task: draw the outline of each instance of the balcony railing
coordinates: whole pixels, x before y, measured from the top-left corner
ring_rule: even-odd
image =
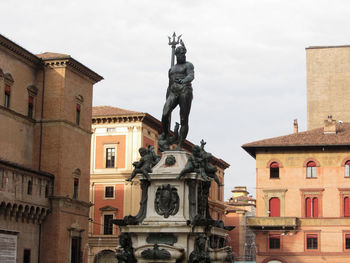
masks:
[[[277,229],[275,230],[282,229],[296,229],[297,225],[297,218],[295,217],[248,217],[247,220],[247,226],[248,226],[253,229]]]

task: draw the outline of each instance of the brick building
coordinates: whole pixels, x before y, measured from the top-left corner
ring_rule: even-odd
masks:
[[[89,262],[99,263],[106,262],[113,262],[115,248],[118,242],[117,237],[119,233],[119,229],[111,224],[111,220],[116,219],[120,219],[127,215],[136,215],[139,209],[140,195],[140,184],[136,176],[132,182],[125,181],[130,175],[133,168],[132,163],[140,158],[138,151],[140,147],[154,146],[157,151],[158,147],[157,142],[161,129],[161,122],[152,116],[146,113],[131,111],[109,106],[99,106],[93,108],[92,128],[93,132],[91,143],[91,168],[90,191],[90,201],[95,204],[90,210],[91,223],[89,229]],[[223,220],[224,216],[225,206],[223,200],[223,186],[219,190],[215,181],[211,186],[209,203],[212,218]],[[224,171],[229,165],[222,160],[214,157],[213,162],[218,168],[218,176],[221,182],[224,183]],[[186,140],[184,147],[185,151],[191,151],[193,144]]]
[[[255,235],[253,231],[247,227],[247,218],[256,216],[256,200],[251,196],[250,196],[246,186],[237,186],[232,190],[233,196],[225,203],[226,207],[225,212],[225,225],[230,226],[235,226],[235,228],[229,232],[227,240],[228,245],[232,247],[233,253],[234,251],[236,261],[255,261],[256,248],[255,243]]]
[[[53,53],[33,54],[0,34],[0,146],[0,241],[1,245],[0,258],[1,262],[81,262],[87,259],[84,249],[87,243],[89,203],[89,162],[90,158],[92,91],[93,84],[101,80],[100,76],[68,55]]]

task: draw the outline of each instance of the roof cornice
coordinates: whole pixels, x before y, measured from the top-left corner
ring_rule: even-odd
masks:
[[[36,65],[40,65],[42,60],[30,52],[14,42],[10,40],[4,36],[0,34],[0,46],[7,49],[8,50],[15,55],[21,57],[25,62],[29,62]]]

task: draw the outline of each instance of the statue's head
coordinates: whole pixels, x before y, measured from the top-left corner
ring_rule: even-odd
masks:
[[[147,153],[147,149],[143,147],[142,146],[139,150],[139,152],[141,156],[145,156]]]
[[[200,146],[196,145],[194,145],[192,149],[192,154],[195,156],[199,156],[201,151],[201,150]]]
[[[206,241],[207,239],[205,235],[203,234],[198,234],[196,237],[195,242],[196,246],[199,251],[205,251]]]
[[[178,46],[175,50],[175,54],[177,59],[177,63],[182,64],[186,62],[186,53],[187,51],[185,47],[181,45],[182,46]]]

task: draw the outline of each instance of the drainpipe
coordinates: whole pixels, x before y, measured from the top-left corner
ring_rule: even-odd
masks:
[[[45,70],[45,66],[44,61],[42,66],[43,68],[42,91],[42,96],[41,109],[40,126],[40,134],[39,151],[39,158],[38,169],[40,172],[41,168],[41,164],[42,146],[42,133],[43,125],[42,123],[44,115],[44,101],[45,85],[45,81],[46,75]]]

